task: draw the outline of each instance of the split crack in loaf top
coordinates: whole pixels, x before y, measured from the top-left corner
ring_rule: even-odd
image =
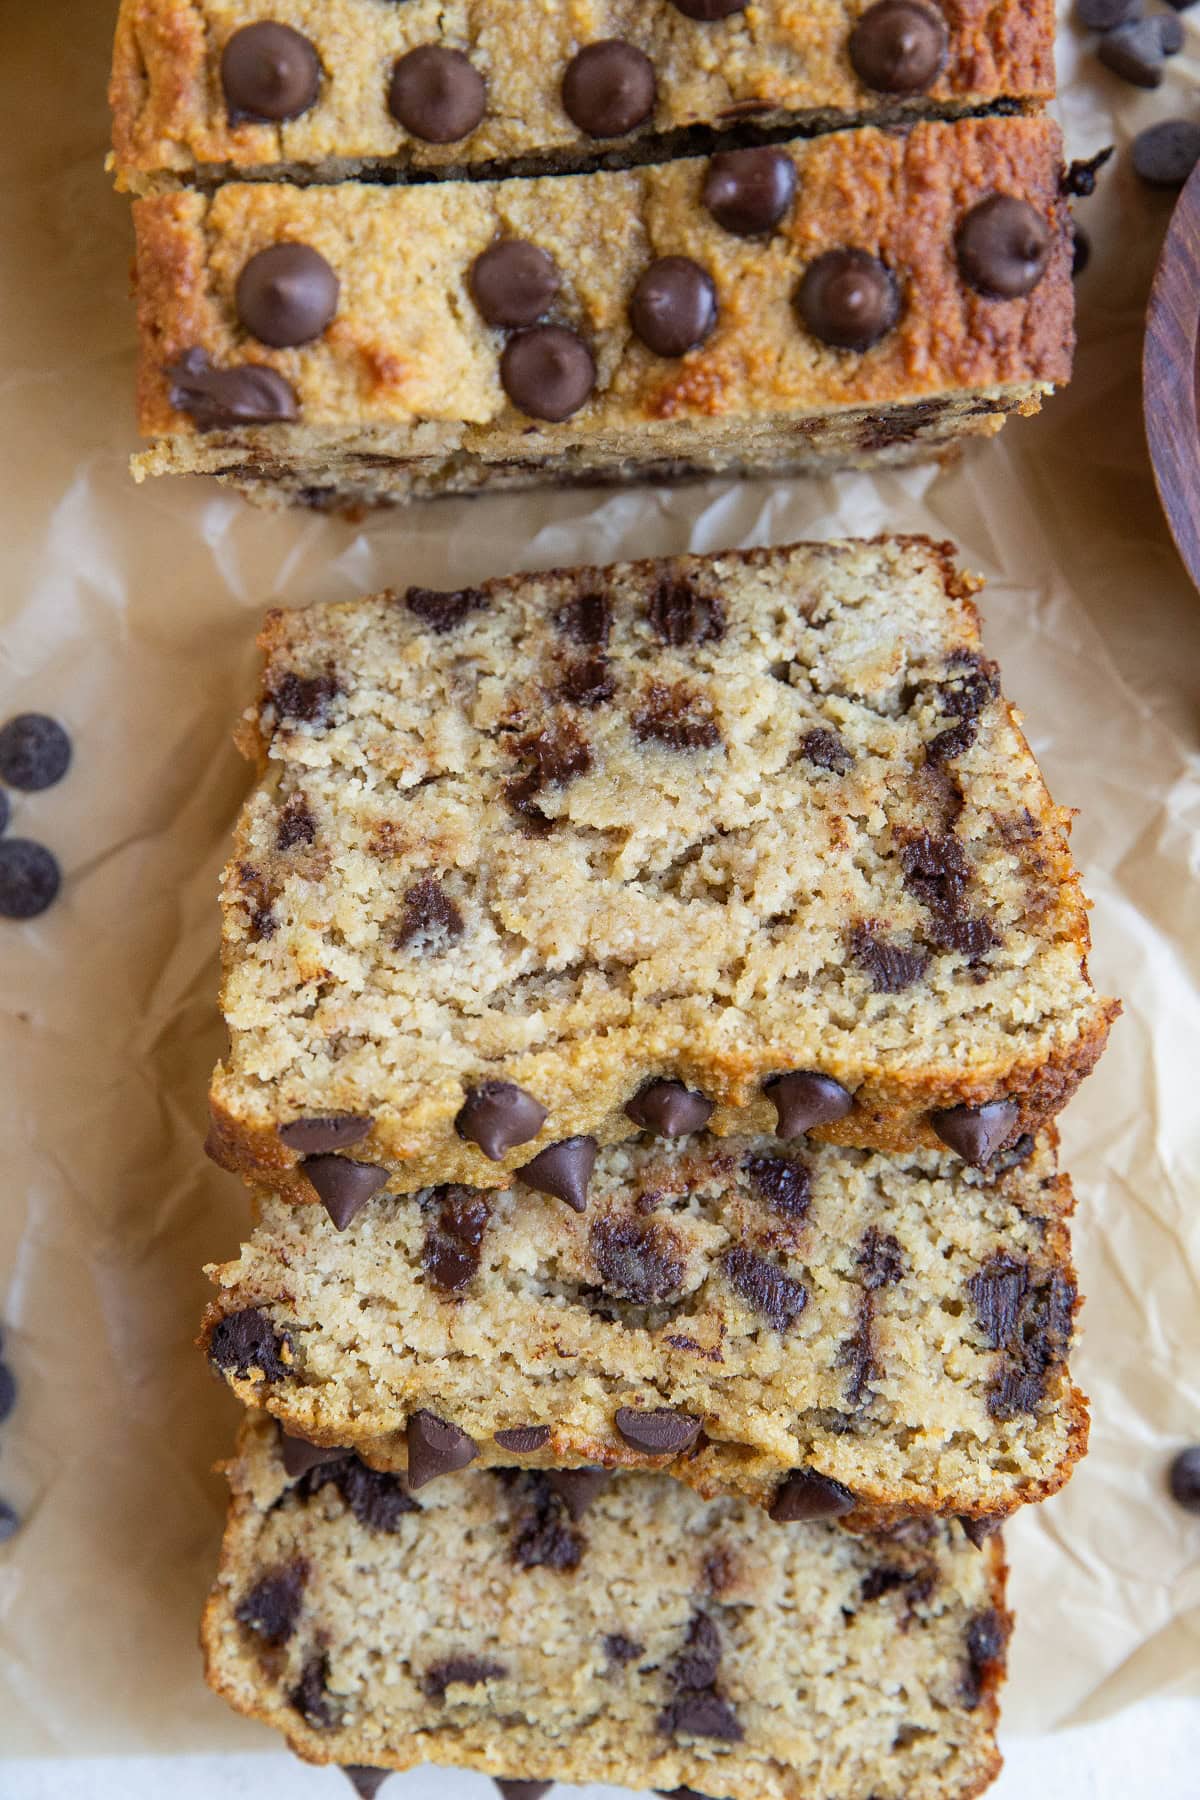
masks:
[[[124,0],[118,23],[111,94],[114,117],[114,161],[120,184],[141,193],[169,183],[255,174],[326,180],[354,173],[592,166],[601,158],[659,156],[688,131],[724,132],[741,127],[821,129],[836,124],[1000,106],[1036,109],[1054,91],[1052,0],[882,0],[757,0],[724,6],[709,0],[569,0],[535,6],[524,0],[149,0]]]
[[[300,1159],[341,1157],[360,1183],[499,1185],[548,1147],[580,1136],[615,1142],[643,1129],[803,1133],[892,1150],[942,1143],[979,1162],[1056,1112],[1099,1055],[1116,1005],[1096,999],[1086,973],[1086,909],[1067,847],[1067,815],[1053,805],[980,645],[971,581],[955,570],[948,545],[896,539],[793,547],[515,577],[446,595],[419,589],[267,619],[262,694],[244,736],[262,777],[243,812],[224,882],[224,1010],[232,1042],[212,1084],[212,1154],[304,1201],[316,1198]]]

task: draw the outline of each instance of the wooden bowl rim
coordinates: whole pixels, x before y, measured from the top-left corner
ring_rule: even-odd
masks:
[[[1143,409],[1145,426],[1158,493],[1173,537],[1194,584],[1200,588],[1200,302],[1200,164],[1188,180],[1177,203],[1158,264],[1149,302],[1143,358]]]

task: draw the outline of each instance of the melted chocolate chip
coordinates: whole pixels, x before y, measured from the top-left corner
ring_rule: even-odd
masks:
[[[46,714],[24,713],[9,720],[0,731],[0,778],[10,786],[25,792],[43,791],[57,784],[66,774],[72,755],[71,740],[62,725]]]
[[[714,329],[718,313],[717,290],[710,274],[690,257],[670,256],[657,259],[639,277],[630,300],[629,317],[634,333],[653,354],[666,358],[678,358],[700,345]]]
[[[215,1366],[244,1378],[260,1375],[266,1381],[285,1380],[292,1372],[291,1360],[292,1341],[286,1332],[276,1330],[264,1313],[254,1308],[247,1308],[227,1316],[218,1323],[211,1335],[208,1355]]]
[[[869,976],[873,990],[878,993],[895,994],[905,990],[922,977],[928,967],[929,956],[917,948],[900,946],[880,934],[878,926],[872,921],[863,921],[854,927],[850,936],[851,954]]]
[[[697,1690],[711,1687],[715,1681],[721,1661],[722,1649],[719,1631],[713,1619],[703,1613],[699,1613],[691,1620],[684,1648],[674,1660],[668,1672],[669,1678],[676,1687]]]
[[[190,347],[165,368],[170,406],[189,415],[200,431],[231,428],[239,425],[293,422],[301,415],[298,398],[290,383],[274,369],[252,362],[225,369],[214,367],[204,349]]]
[[[786,1275],[775,1265],[752,1251],[739,1247],[726,1252],[722,1265],[727,1280],[740,1297],[775,1330],[781,1333],[789,1329],[802,1312],[807,1302],[807,1292],[803,1285]]]
[[[660,1137],[675,1137],[703,1129],[715,1109],[714,1104],[697,1090],[689,1090],[681,1081],[663,1078],[654,1080],[645,1086],[625,1105],[624,1112],[636,1124]]]
[[[317,1194],[337,1230],[345,1230],[371,1198],[387,1184],[389,1171],[376,1165],[354,1161],[344,1156],[333,1154],[320,1154],[304,1158],[301,1167],[304,1175]]]
[[[24,922],[39,916],[47,910],[60,892],[62,878],[59,863],[51,851],[33,840],[14,838],[0,842],[0,917]]]
[[[713,747],[721,742],[720,731],[711,713],[711,702],[681,681],[669,685],[654,681],[644,691],[641,704],[633,715],[632,726],[635,738],[640,742],[655,741],[676,752]]]
[[[930,764],[938,765],[964,754],[974,742],[978,734],[979,722],[976,717],[965,717],[954,726],[935,735],[926,746],[926,758]]]
[[[253,256],[240,272],[235,293],[236,312],[243,328],[264,344],[277,348],[294,347],[312,342],[323,333],[336,314],[340,290],[339,279],[323,256],[304,243],[287,242],[274,244]]]
[[[221,82],[231,124],[246,121],[286,121],[300,116],[316,102],[320,87],[321,67],[315,47],[306,36],[286,25],[266,20],[235,31],[226,42],[220,62]]]
[[[542,1449],[549,1442],[551,1435],[551,1427],[534,1425],[514,1428],[498,1431],[494,1435],[494,1441],[504,1450],[516,1455],[532,1454]]]
[[[474,1440],[461,1429],[422,1408],[410,1416],[407,1427],[408,1472],[407,1481],[409,1490],[416,1490],[437,1477],[466,1468],[478,1456],[478,1448]]]
[[[423,1269],[430,1284],[442,1294],[457,1293],[468,1285],[478,1271],[481,1247],[490,1216],[490,1208],[487,1195],[473,1188],[449,1185],[433,1189],[427,1203],[431,1215],[427,1224],[421,1255]]]
[[[375,1800],[383,1784],[394,1771],[361,1765],[341,1765],[341,1771],[346,1777],[360,1800]]]
[[[392,1533],[399,1529],[402,1518],[421,1510],[409,1493],[402,1477],[397,1474],[372,1470],[351,1452],[335,1460],[321,1462],[305,1473],[298,1483],[296,1491],[304,1499],[310,1498],[328,1484],[334,1486],[357,1522],[365,1528],[382,1533]]]
[[[249,1590],[235,1608],[235,1616],[239,1623],[273,1646],[279,1646],[287,1642],[293,1634],[300,1614],[304,1588],[308,1574],[308,1564],[301,1560],[297,1560],[263,1577]]]
[[[586,1210],[588,1187],[598,1153],[597,1140],[591,1136],[579,1135],[551,1144],[529,1163],[517,1171],[517,1178],[527,1186],[562,1200],[578,1213]]]
[[[1189,1512],[1200,1513],[1200,1446],[1190,1446],[1180,1451],[1171,1462],[1168,1474],[1168,1485],[1171,1496],[1178,1506]]]
[[[771,232],[781,220],[794,199],[797,183],[796,167],[790,157],[782,150],[763,147],[720,152],[710,159],[702,193],[702,203],[720,227],[738,236],[759,236]]]
[[[280,1433],[281,1455],[285,1473],[294,1480],[323,1465],[338,1462],[352,1453],[344,1447],[323,1447],[299,1436],[288,1433],[281,1428]]]
[[[805,759],[816,766],[838,773],[844,773],[852,766],[853,758],[836,732],[827,729],[817,728],[806,732],[800,741],[800,750]]]
[[[558,685],[557,692],[559,697],[570,704],[591,708],[604,704],[614,696],[615,682],[606,658],[600,655],[577,661],[567,667]]]
[[[612,626],[612,607],[609,598],[601,592],[587,591],[576,596],[557,616],[556,624],[580,645],[601,649],[607,646]]]
[[[1019,1117],[1019,1107],[1014,1101],[998,1100],[976,1107],[960,1105],[930,1113],[930,1122],[935,1133],[949,1148],[974,1167],[986,1164],[1012,1134]]]
[[[510,1082],[489,1080],[468,1091],[466,1099],[455,1120],[455,1129],[459,1136],[475,1143],[490,1160],[499,1161],[512,1149],[530,1141],[538,1135],[547,1117],[547,1111],[526,1090]]]
[[[687,578],[668,578],[659,581],[652,591],[648,604],[649,621],[658,638],[666,645],[675,647],[721,640],[725,630],[725,611],[720,598],[700,592]]]
[[[871,1291],[899,1283],[905,1271],[903,1253],[899,1242],[893,1235],[880,1232],[874,1225],[864,1234],[856,1261],[861,1270],[864,1286]]]
[[[484,79],[462,51],[426,43],[401,56],[394,65],[387,102],[392,116],[413,136],[432,143],[456,142],[468,136],[478,126],[486,111],[486,87]]]
[[[494,244],[477,258],[470,269],[469,287],[476,306],[486,322],[498,327],[523,327],[533,325],[545,314],[559,291],[561,279],[556,263],[550,254],[529,241],[513,239]]]
[[[808,267],[797,293],[797,305],[801,318],[811,333],[822,342],[839,349],[864,353],[881,340],[896,324],[901,302],[893,275],[879,259],[858,248],[842,248],[824,253]]]
[[[644,1645],[621,1634],[606,1634],[603,1640],[606,1654],[611,1663],[622,1666],[634,1661],[644,1653]]]
[[[441,591],[418,587],[408,587],[405,596],[405,605],[420,621],[439,635],[444,635],[459,626],[472,611],[484,609],[488,599],[482,589],[466,588],[454,591]]]
[[[454,1685],[478,1686],[507,1675],[507,1666],[493,1659],[463,1656],[446,1659],[431,1666],[422,1679],[422,1689],[428,1699],[439,1701],[444,1700],[448,1688]]]
[[[1023,297],[1033,291],[1045,275],[1053,245],[1053,236],[1044,218],[1028,203],[1011,195],[995,193],[969,210],[959,225],[956,242],[959,270],[965,282],[986,298],[1003,300]]]
[[[536,803],[536,798],[547,786],[561,787],[589,770],[592,764],[591,748],[575,721],[568,716],[560,716],[554,724],[517,742],[513,752],[525,765],[524,772],[506,784],[504,794],[506,803],[540,833],[550,829],[552,823]]]
[[[684,1691],[675,1697],[660,1714],[657,1721],[657,1729],[665,1736],[691,1735],[729,1742],[740,1742],[744,1737],[744,1730],[729,1702],[715,1693]]]
[[[795,1138],[820,1125],[840,1120],[850,1113],[854,1105],[852,1095],[833,1078],[812,1071],[795,1071],[768,1078],[764,1083],[764,1093],[777,1109],[776,1136],[785,1139]]]
[[[369,1134],[375,1122],[371,1116],[348,1113],[339,1113],[330,1115],[299,1118],[279,1127],[278,1134],[283,1144],[303,1155],[330,1152],[351,1147]]]
[[[1008,1625],[1003,1615],[993,1608],[974,1616],[968,1625],[965,1636],[967,1656],[967,1668],[962,1681],[963,1705],[972,1711],[979,1703],[997,1666],[1003,1660],[1008,1638]]]
[[[614,1422],[619,1435],[633,1449],[650,1456],[676,1455],[689,1447],[700,1433],[700,1420],[682,1412],[669,1408],[644,1409],[623,1407],[616,1411]]]
[[[328,725],[334,700],[341,694],[340,684],[334,675],[326,673],[305,677],[289,670],[277,677],[268,695],[279,720],[294,720],[319,726]]]
[[[648,57],[635,46],[617,37],[589,44],[575,54],[567,65],[562,84],[563,107],[574,124],[589,136],[603,138],[619,136],[637,129],[654,111],[657,95],[654,68]]]
[[[512,1550],[513,1561],[521,1568],[544,1567],[559,1571],[568,1571],[579,1566],[585,1546],[585,1539],[568,1524],[566,1504],[542,1475],[530,1477],[528,1489],[530,1504],[520,1519]]]
[[[810,1469],[800,1469],[791,1472],[778,1487],[768,1514],[776,1523],[840,1517],[850,1513],[857,1503],[854,1494],[841,1484]]]
[[[687,17],[702,22],[710,22],[727,17],[744,9],[749,0],[671,0],[677,9]]]
[[[678,1293],[685,1275],[686,1267],[675,1236],[660,1224],[639,1222],[620,1214],[598,1218],[593,1222],[589,1235],[590,1247],[604,1291],[612,1297],[646,1305],[666,1300]]]
[[[582,1467],[574,1469],[555,1470],[548,1473],[547,1478],[552,1488],[563,1500],[572,1519],[579,1521],[612,1479],[609,1471],[597,1468]]]
[[[413,948],[424,953],[437,954],[463,935],[464,925],[461,913],[436,877],[425,875],[404,896],[403,918],[394,940],[396,948]]]
[[[1007,1346],[1013,1338],[1022,1314],[1022,1306],[1029,1288],[1029,1276],[1026,1264],[1006,1254],[999,1254],[988,1263],[967,1284],[976,1308],[981,1328],[992,1349],[999,1349]]]
[[[500,361],[500,379],[505,392],[516,407],[531,417],[558,424],[575,414],[588,401],[596,382],[596,366],[590,349],[576,333],[562,326],[542,325],[519,332],[508,342]]]
[[[875,91],[906,95],[925,92],[933,85],[945,64],[949,42],[943,18],[928,6],[913,0],[877,0],[860,18],[851,35],[849,46],[850,61],[863,84]]]
[[[341,1711],[328,1691],[329,1667],[328,1657],[321,1652],[308,1659],[303,1666],[299,1682],[289,1695],[290,1703],[311,1728],[319,1730],[333,1729],[341,1723]]]
[[[793,1159],[764,1156],[751,1156],[742,1164],[753,1190],[775,1213],[798,1222],[808,1214],[811,1196],[811,1173],[806,1164]]]
[[[275,843],[278,851],[287,852],[293,849],[312,845],[316,835],[316,822],[304,796],[300,794],[293,794],[280,811],[277,825]]]

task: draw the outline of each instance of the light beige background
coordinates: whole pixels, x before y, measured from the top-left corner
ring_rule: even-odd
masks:
[[[239,1186],[201,1158],[204,1084],[220,1038],[213,1011],[216,871],[244,777],[228,733],[252,682],[254,625],[265,604],[346,597],[385,583],[453,584],[516,567],[897,528],[954,536],[988,578],[987,632],[1058,797],[1082,809],[1075,842],[1095,902],[1095,975],[1127,1002],[1108,1057],[1067,1118],[1065,1147],[1079,1187],[1078,1254],[1090,1300],[1080,1374],[1095,1399],[1094,1454],[1061,1500],[1021,1520],[1011,1535],[1020,1623],[1009,1721],[1029,1731],[1105,1714],[1146,1694],[1200,1690],[1200,1523],[1173,1510],[1161,1491],[1165,1461],[1177,1442],[1200,1438],[1200,1000],[1196,984],[1200,601],[1187,585],[1157,513],[1139,426],[1139,317],[1168,206],[1119,168],[1079,214],[1102,241],[1080,292],[1083,339],[1074,389],[954,473],[626,496],[445,503],[351,527],[302,515],[271,518],[202,486],[132,487],[124,468],[132,444],[128,218],[103,177],[105,65],[113,6],[105,0],[0,1],[0,718],[29,707],[57,712],[74,731],[78,761],[62,787],[18,801],[14,828],[53,845],[68,873],[63,901],[36,925],[0,924],[0,1089],[6,1190],[0,1206],[0,1314],[21,1388],[18,1413],[0,1433],[0,1488],[28,1521],[0,1558],[0,1751],[12,1754],[218,1751],[268,1742],[206,1695],[199,1676],[194,1623],[214,1559],[222,1492],[208,1467],[228,1443],[234,1410],[190,1345],[205,1291],[201,1262],[232,1251],[245,1211]],[[1168,94],[1134,97],[1066,46],[1064,116],[1076,155],[1118,134],[1172,109]],[[1186,84],[1200,65],[1182,59],[1171,80]]]

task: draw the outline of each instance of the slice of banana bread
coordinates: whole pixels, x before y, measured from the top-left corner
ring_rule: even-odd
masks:
[[[945,544],[896,539],[797,546],[519,576],[448,594],[421,589],[268,618],[261,695],[243,730],[261,778],[243,811],[225,878],[222,1003],[232,1042],[211,1087],[214,1158],[309,1202],[329,1188],[495,1187],[565,1140],[623,1141],[636,1131],[822,1134],[846,1143],[897,1149],[945,1144],[979,1163],[1054,1114],[1098,1057],[1114,1010],[1088,982],[1086,911],[1067,846],[1068,815],[1053,805],[980,642],[972,589]]]
[[[704,1501],[668,1479],[624,1475],[564,1494],[544,1476],[471,1472],[411,1496],[396,1478],[374,1475],[350,1457],[288,1477],[273,1425],[259,1417],[245,1424],[229,1473],[233,1495],[218,1579],[202,1624],[208,1681],[233,1707],[278,1729],[305,1760],[380,1769],[444,1763],[498,1775],[693,1792],[737,1800],[970,1800],[999,1769],[994,1733],[1009,1627],[999,1540],[976,1550],[958,1525],[925,1521],[888,1536],[858,1537],[824,1524],[777,1524],[735,1500]]]
[[[528,0],[320,0],[124,0],[118,22],[112,84],[115,165],[120,185],[141,192],[171,181],[216,182],[234,173],[332,181],[357,172],[396,177],[528,165],[554,170],[658,156],[679,143],[752,125],[760,131],[798,125],[810,130],[845,120],[956,112],[991,105],[1038,105],[1054,93],[1053,0],[820,0],[786,5],[764,0],[601,0],[529,6]]]
[[[358,505],[485,489],[738,471],[820,468],[940,455],[965,436],[994,434],[1010,411],[1029,413],[1070,374],[1073,337],[1070,226],[1061,192],[1061,134],[1047,119],[1010,117],[855,131],[630,170],[529,180],[303,187],[247,183],[153,196],[136,203],[140,429],[154,444],[135,460],[135,474],[216,473],[267,504]]]
[[[802,1492],[807,1509],[870,1524],[910,1511],[992,1520],[1058,1489],[1087,1444],[1087,1410],[1067,1371],[1077,1293],[1068,1235],[1069,1185],[1057,1177],[1052,1146],[1026,1139],[986,1170],[972,1170],[947,1152],[894,1157],[824,1145],[798,1155],[776,1140],[700,1137],[681,1152],[650,1143],[601,1151],[583,1207],[523,1187],[492,1193],[452,1186],[370,1199],[340,1232],[326,1215],[260,1194],[255,1229],[237,1261],[209,1271],[221,1291],[203,1332],[211,1359],[246,1405],[263,1404],[293,1436],[357,1450],[381,1467],[427,1471],[427,1435],[438,1426],[461,1460],[497,1464],[665,1467],[708,1494],[727,1490],[785,1511]]]

